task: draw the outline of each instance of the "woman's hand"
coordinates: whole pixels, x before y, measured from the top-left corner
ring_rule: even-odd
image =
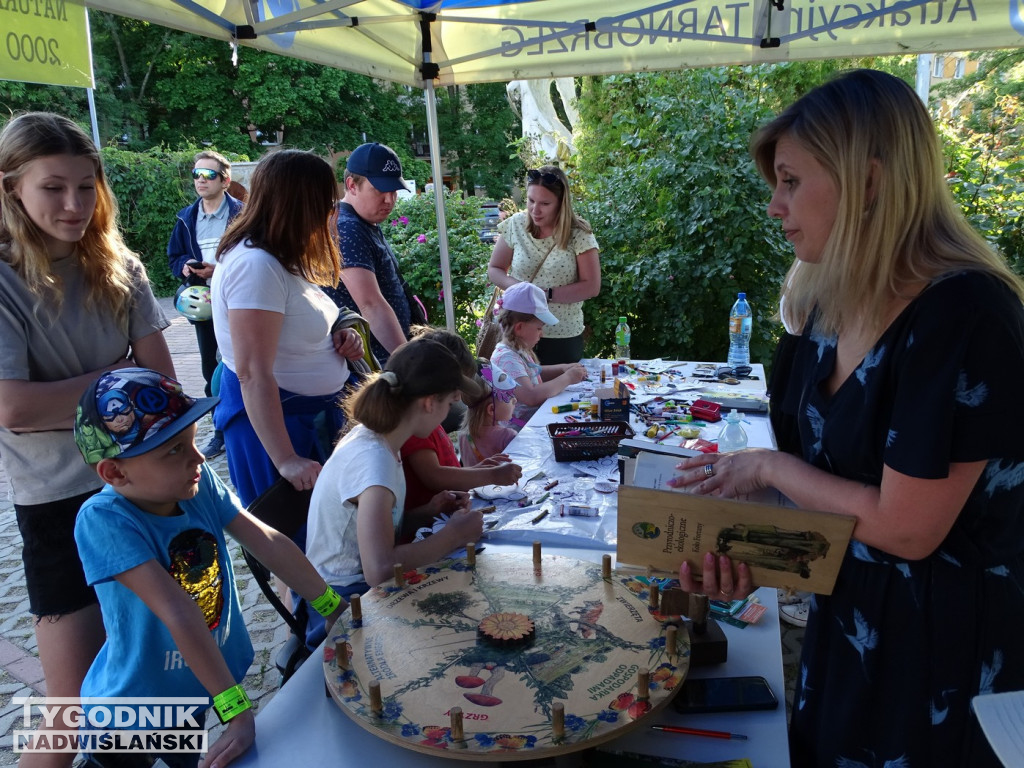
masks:
[[[764,479],[766,462],[774,452],[763,449],[747,449],[726,454],[710,453],[685,459],[675,466],[681,472],[666,483],[671,487],[683,489],[691,493],[732,498],[770,486]]]
[[[211,745],[209,750],[200,763],[200,768],[223,768],[246,751],[254,740],[255,732],[254,711],[250,709],[237,715],[231,719],[222,735]]]
[[[282,477],[289,481],[295,489],[300,491],[312,489],[322,469],[322,465],[314,460],[303,458],[294,453],[280,464],[277,468]]]
[[[332,340],[336,352],[348,360],[358,360],[362,358],[364,354],[364,349],[361,336],[356,330],[350,328],[348,329],[340,329],[332,334]]]
[[[749,566],[745,563],[733,564],[732,560],[726,555],[715,556],[712,552],[706,552],[703,559],[701,578],[697,579],[690,566],[689,562],[685,561],[681,564],[679,572],[680,587],[687,592],[702,593],[712,600],[726,601],[745,598],[755,590]]]

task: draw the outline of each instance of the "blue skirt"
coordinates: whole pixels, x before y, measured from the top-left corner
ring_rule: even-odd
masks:
[[[214,413],[214,424],[224,435],[230,478],[242,503],[248,506],[276,481],[280,476],[255,431],[245,410],[239,379],[229,367],[223,366],[219,387],[220,402]],[[341,408],[342,391],[322,396],[304,396],[279,388],[279,393],[286,427],[294,450],[298,456],[325,463],[345,422],[344,414]]]

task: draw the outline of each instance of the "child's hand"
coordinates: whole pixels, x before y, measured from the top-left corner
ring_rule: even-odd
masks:
[[[200,768],[223,768],[246,751],[254,741],[255,732],[254,711],[250,709],[231,719],[222,735],[211,745],[207,753],[200,763]]]
[[[507,463],[511,461],[511,457],[507,454],[503,453],[499,453],[482,460],[478,466],[489,467],[499,466]]]
[[[492,468],[491,475],[494,485],[512,485],[518,482],[522,475],[522,469],[519,465],[512,463],[508,463]]]
[[[483,534],[483,516],[479,511],[467,509],[459,509],[452,514],[443,531],[450,531],[453,542],[463,545],[469,542],[477,542]]]
[[[587,371],[585,367],[578,363],[567,364],[564,374],[569,378],[571,384],[579,383],[587,377]]]
[[[463,491],[441,491],[433,496],[427,506],[431,514],[436,515],[443,514],[452,514],[460,509],[468,509],[470,505],[470,497],[468,493]]]
[[[343,599],[337,608],[329,615],[325,619],[326,636],[330,637],[332,629],[335,623],[348,607],[348,603]]]

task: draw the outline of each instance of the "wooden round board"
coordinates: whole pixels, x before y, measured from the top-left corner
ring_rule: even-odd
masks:
[[[328,687],[337,704],[362,727],[389,741],[421,752],[471,760],[509,760],[542,758],[590,747],[619,736],[665,706],[679,688],[689,665],[689,647],[686,629],[680,626],[673,655],[665,649],[670,622],[648,607],[649,591],[644,581],[612,572],[609,581],[602,578],[602,565],[546,555],[537,566],[530,554],[479,555],[472,567],[464,560],[448,560],[406,574],[404,587],[389,581],[367,592],[361,599],[361,621],[353,621],[350,608],[338,621],[326,645],[323,662]],[[535,636],[529,644],[512,648],[496,647],[477,638],[478,626],[485,617],[504,612],[523,614],[534,622]],[[462,739],[452,728],[452,709],[462,709]],[[380,712],[373,712],[370,689],[376,680],[380,687]],[[638,697],[638,675],[647,670],[648,697]],[[562,736],[553,731],[552,715],[565,719]],[[337,653],[347,651],[349,668],[338,664]]]

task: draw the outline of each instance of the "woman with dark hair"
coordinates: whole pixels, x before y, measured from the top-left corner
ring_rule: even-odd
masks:
[[[299,490],[312,488],[344,419],[339,396],[349,377],[348,361],[363,357],[362,340],[355,329],[332,331],[339,310],[320,288],[338,283],[341,259],[333,234],[337,187],[330,164],[312,153],[284,149],[262,158],[252,177],[248,202],[222,237],[217,256],[219,264],[211,283],[216,333],[225,368],[220,385],[221,402],[215,413],[215,425],[224,431],[231,479],[241,499],[247,506],[281,476]]]
[[[578,362],[584,355],[584,333],[583,301],[599,294],[601,286],[601,272],[597,242],[588,223],[573,212],[569,180],[558,166],[543,166],[527,173],[527,210],[513,215],[498,224],[499,236],[488,265],[488,279],[503,290],[519,282],[530,282],[544,290],[550,312],[558,319],[557,325],[545,325],[542,338],[534,350],[542,366]]]
[[[100,154],[89,136],[74,121],[51,113],[27,113],[12,118],[0,133],[0,340],[0,455],[14,494],[16,516],[21,533],[30,611],[37,617],[35,633],[49,697],[79,697],[81,683],[105,636],[96,594],[86,581],[72,534],[80,504],[103,486],[93,469],[82,461],[71,433],[78,400],[89,384],[107,371],[139,365],[173,376],[174,369],[162,330],[169,325],[154,298],[143,265],[122,240],[117,225],[117,205],[105,178]],[[22,756],[21,766],[67,766],[74,755],[33,753]],[[108,418],[117,416],[113,403]]]
[[[970,709],[973,695],[1024,689],[1024,444],[1013,425],[1024,371],[1024,284],[965,220],[948,192],[937,133],[921,100],[904,81],[878,71],[854,70],[810,92],[753,136],[752,155],[773,193],[767,212],[780,220],[797,258],[782,288],[782,314],[793,330],[790,369],[772,392],[773,420],[788,438],[779,451],[750,450],[685,460],[675,484],[705,494],[730,497],[775,486],[801,507],[854,516],[857,523],[832,594],[812,599],[791,721],[792,765],[999,766]],[[689,568],[680,569],[683,586],[720,598],[741,596],[751,589],[749,569],[706,554],[701,585]]]

